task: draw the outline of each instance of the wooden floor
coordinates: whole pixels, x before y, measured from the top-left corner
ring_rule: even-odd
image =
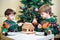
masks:
[[[0,34],[0,40],[14,40],[12,39]],[[60,36],[59,38],[54,38],[54,40],[60,40]]]
[[[54,38],[54,40],[60,40],[60,38]]]
[[[14,40],[6,37],[6,36],[2,35],[0,39],[3,40]],[[54,38],[54,40],[60,40],[60,38]]]
[[[0,40],[14,40],[3,35],[1,35],[0,38]]]

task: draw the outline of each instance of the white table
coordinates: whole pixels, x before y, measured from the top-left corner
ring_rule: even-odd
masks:
[[[54,40],[54,35],[53,34],[45,36],[41,36],[33,34],[27,34],[20,32],[8,32],[12,35],[6,36],[8,37],[15,40],[51,40],[49,39]]]

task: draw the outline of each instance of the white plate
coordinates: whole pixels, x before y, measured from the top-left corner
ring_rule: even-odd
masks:
[[[11,36],[16,35],[16,32],[8,32],[8,35]]]
[[[44,36],[44,32],[37,32],[34,34]]]

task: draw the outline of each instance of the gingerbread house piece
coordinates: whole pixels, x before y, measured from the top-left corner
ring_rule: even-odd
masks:
[[[24,23],[22,27],[22,32],[29,33],[34,33],[34,25],[33,27],[32,23]]]

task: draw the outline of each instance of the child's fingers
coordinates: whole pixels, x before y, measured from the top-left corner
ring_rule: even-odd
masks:
[[[18,26],[22,26],[23,23],[18,23]]]
[[[42,27],[40,23],[38,26],[38,28],[41,28]]]

